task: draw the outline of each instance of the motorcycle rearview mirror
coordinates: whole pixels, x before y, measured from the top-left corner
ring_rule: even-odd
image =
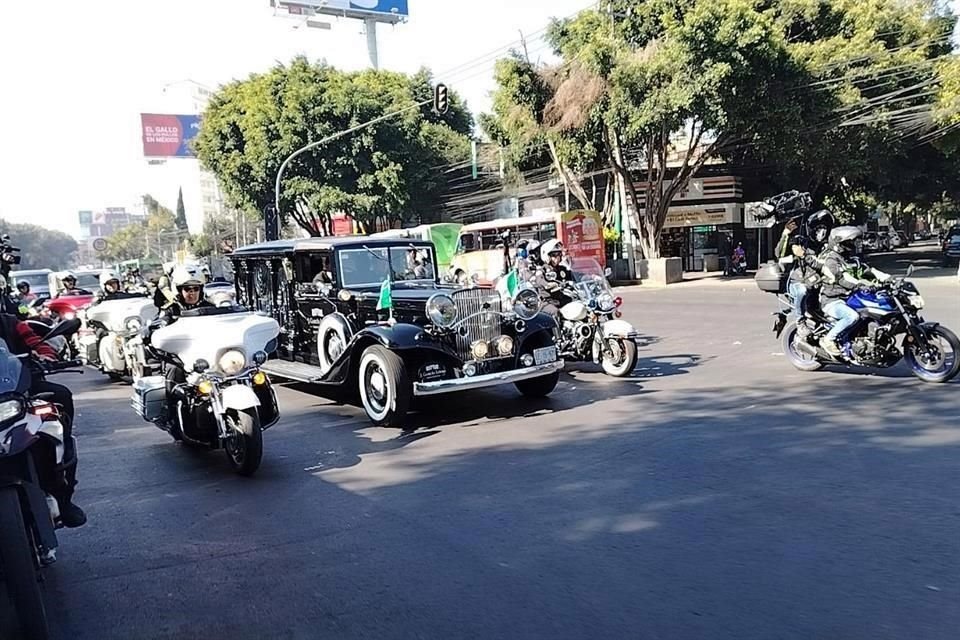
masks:
[[[70,334],[78,331],[81,325],[81,321],[76,318],[67,320],[63,320],[55,326],[44,336],[44,340],[49,340],[54,337]]]
[[[604,276],[608,278],[612,276],[613,272],[611,268],[607,266],[604,270]]]

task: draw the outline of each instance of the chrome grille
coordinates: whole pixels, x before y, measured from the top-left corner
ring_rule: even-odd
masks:
[[[498,292],[492,289],[473,288],[456,291],[451,296],[457,307],[459,324],[456,334],[456,342],[458,354],[465,362],[472,359],[470,345],[477,340],[493,341],[500,335],[500,313],[502,308],[500,296]]]

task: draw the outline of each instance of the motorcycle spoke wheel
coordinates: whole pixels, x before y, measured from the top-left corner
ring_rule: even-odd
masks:
[[[601,366],[606,374],[616,377],[624,377],[632,373],[637,361],[637,347],[635,341],[618,338],[611,338],[605,341],[601,356]]]

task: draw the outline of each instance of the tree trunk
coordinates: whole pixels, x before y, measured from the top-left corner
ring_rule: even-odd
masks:
[[[571,170],[560,162],[554,143],[548,137],[547,141],[552,160],[566,187],[581,204],[581,208],[592,209],[591,201],[587,195],[585,190]]]

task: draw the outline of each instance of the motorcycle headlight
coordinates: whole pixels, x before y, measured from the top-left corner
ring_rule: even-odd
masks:
[[[536,316],[540,309],[540,300],[539,295],[535,290],[527,288],[518,292],[514,299],[513,310],[516,315],[522,319],[529,320]]]
[[[262,365],[267,359],[267,353],[264,351],[258,351],[253,354],[253,361],[258,365]]]
[[[604,293],[600,294],[597,298],[597,305],[599,310],[604,311],[609,311],[613,310],[616,306],[613,295],[609,293]]]
[[[22,402],[17,399],[0,402],[0,423],[20,417],[24,412],[24,407]]]
[[[246,358],[244,353],[238,350],[233,349],[223,353],[218,360],[218,369],[226,375],[234,375],[240,372],[244,367],[246,363]]]
[[[139,331],[142,327],[142,320],[138,317],[134,316],[127,319],[124,324],[127,331],[131,332],[135,332]]]
[[[429,299],[426,304],[426,314],[430,321],[437,326],[445,328],[451,327],[457,321],[457,309],[453,300],[448,296],[444,294],[436,294]]]
[[[920,294],[913,294],[908,296],[909,305],[918,310],[924,308],[924,300]]]

